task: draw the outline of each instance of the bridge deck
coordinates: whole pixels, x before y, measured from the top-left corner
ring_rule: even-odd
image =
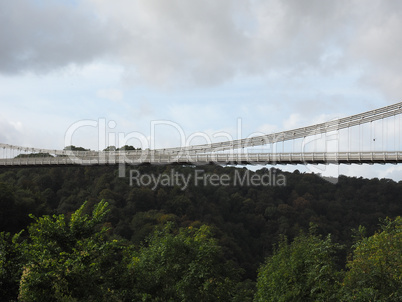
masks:
[[[402,152],[323,152],[301,153],[220,153],[201,154],[192,153],[172,155],[170,154],[155,154],[151,152],[147,152],[139,153],[135,155],[122,153],[120,154],[103,152],[98,155],[92,154],[93,155],[81,156],[77,155],[68,157],[43,157],[21,158],[0,159],[0,166],[36,166],[40,165],[45,166],[70,165],[106,165],[129,164],[133,165],[146,164],[206,164],[210,163],[223,164],[264,164],[275,165],[280,164],[284,165],[289,164],[371,164],[402,163]]]

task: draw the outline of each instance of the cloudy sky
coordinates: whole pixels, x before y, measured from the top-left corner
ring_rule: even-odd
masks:
[[[216,139],[247,137],[256,133],[270,133],[343,117],[401,101],[402,73],[402,2],[389,0],[347,0],[332,1],[310,0],[202,0],[137,1],[133,0],[1,0],[0,8],[0,143],[62,150],[68,141],[75,145],[98,150],[105,145],[122,145],[126,143],[138,146],[172,147],[181,143],[184,135],[186,143],[202,143],[205,137]],[[357,176],[402,179],[402,169],[397,166],[352,166],[335,167],[338,173]],[[107,136],[100,143],[99,135]]]

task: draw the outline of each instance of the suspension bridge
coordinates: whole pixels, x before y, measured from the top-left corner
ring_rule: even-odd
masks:
[[[280,132],[221,142],[160,149],[105,151],[90,151],[56,150],[26,147],[0,143],[0,166],[46,166],[69,165],[109,165],[128,164],[132,165],[145,164],[205,164],[209,163],[237,165],[254,164],[267,165],[286,164],[381,164],[391,163],[396,164],[402,162],[401,140],[401,124],[402,102],[350,116],[305,127]]]

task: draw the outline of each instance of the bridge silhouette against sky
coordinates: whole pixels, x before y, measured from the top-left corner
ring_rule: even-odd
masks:
[[[121,151],[86,151],[56,150],[26,147],[0,143],[0,166],[82,165],[153,164],[205,164],[210,163],[235,165],[256,164],[262,165],[291,164],[351,164],[402,163],[401,138],[401,124],[402,102],[395,104],[351,116],[309,126],[275,133],[250,137],[236,140],[171,148]]]

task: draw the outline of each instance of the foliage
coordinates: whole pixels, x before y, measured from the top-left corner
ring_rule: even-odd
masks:
[[[32,217],[36,220],[28,229],[30,237],[29,249],[26,256],[28,260],[24,267],[19,290],[19,298],[24,301],[118,301],[118,296],[115,292],[119,287],[118,281],[123,277],[120,273],[123,247],[116,241],[109,241],[104,238],[107,227],[102,227],[99,231],[97,227],[108,213],[107,204],[103,201],[95,205],[91,216],[84,213],[86,203],[71,215],[70,219],[66,219],[64,215],[45,216],[38,218]]]
[[[20,154],[15,157],[16,158],[39,158],[48,157],[52,157],[54,156],[48,153],[30,153],[28,154]]]
[[[62,150],[77,151],[90,151],[90,149],[86,149],[82,147],[77,147],[73,145],[69,145],[71,146],[67,146]]]
[[[93,207],[91,215],[87,214],[87,201],[68,218],[64,214],[38,217],[31,215],[34,221],[28,228],[29,237],[27,241],[19,242],[20,234],[14,236],[1,232],[0,241],[0,285],[2,299],[29,301],[187,301],[193,298],[200,301],[231,301],[235,295],[234,288],[242,289],[236,298],[244,301],[253,293],[238,284],[239,273],[230,262],[225,261],[217,240],[213,238],[209,227],[203,225],[198,228],[174,228],[173,223],[167,223],[163,229],[154,233],[143,247],[138,249],[124,241],[108,238],[108,228],[102,224],[109,211],[107,202],[102,201]]]
[[[140,251],[150,247],[151,238],[146,245],[143,240],[153,235],[155,228],[161,230],[167,221],[175,222],[169,233],[172,237],[180,235],[179,229],[187,230],[192,226],[191,238],[204,224],[212,227],[222,263],[233,263],[235,267],[245,271],[241,276],[242,282],[235,285],[233,291],[244,294],[233,297],[233,301],[249,301],[257,276],[257,270],[267,255],[272,255],[272,248],[284,234],[290,243],[302,231],[307,232],[311,221],[317,225],[317,233],[325,237],[329,233],[334,241],[346,246],[345,250],[339,251],[335,261],[339,270],[345,269],[347,254],[353,253],[353,230],[363,225],[368,233],[359,240],[369,240],[376,230],[379,218],[392,217],[402,214],[402,183],[384,179],[365,179],[340,176],[338,183],[334,185],[313,174],[283,172],[277,169],[261,169],[249,175],[253,176],[285,174],[287,187],[274,186],[228,186],[196,185],[191,181],[186,189],[173,185],[157,186],[154,191],[152,186],[131,186],[128,177],[119,177],[119,170],[112,166],[64,167],[35,167],[13,168],[1,167],[0,172],[0,232],[11,232],[7,237],[3,237],[4,255],[8,253],[5,268],[17,278],[24,268],[26,272],[42,271],[51,280],[57,279],[60,288],[65,285],[64,296],[74,298],[74,292],[70,292],[72,274],[80,272],[92,272],[88,277],[94,285],[87,290],[95,292],[95,284],[109,287],[120,300],[129,300],[148,290],[140,287],[139,272],[127,268],[134,256],[140,258]],[[244,173],[245,169],[212,165],[194,167],[178,165],[143,165],[133,167],[142,175],[167,175],[172,177],[177,174],[193,178],[196,170],[209,175],[228,175],[232,180],[237,173]],[[95,223],[86,229],[82,226],[73,232],[70,228],[70,219],[81,205],[81,200],[89,200],[79,216],[91,219],[90,206],[103,199],[109,204],[107,218],[108,231],[101,232],[104,222]],[[105,277],[109,273],[108,262],[122,278],[96,279],[101,275],[87,268],[88,263],[97,263]],[[349,299],[357,292],[357,288],[346,280],[341,292]],[[44,230],[40,234],[28,227],[32,220],[28,217],[29,213],[44,219],[34,223]],[[33,236],[38,236],[36,248],[29,232],[23,232],[16,241],[20,246],[15,246],[12,240],[14,234],[18,234],[22,229],[31,230]],[[368,284],[360,293],[380,290]],[[48,274],[53,268],[58,273],[52,277]],[[88,249],[91,256],[83,256]],[[111,279],[118,280],[119,284],[112,283]],[[24,238],[29,248],[24,248]],[[367,297],[378,297],[377,293]],[[117,258],[118,265],[112,265]],[[126,176],[130,174],[126,168]]]
[[[114,147],[116,146],[109,146],[102,151],[128,151],[141,150],[141,148],[136,149],[134,146],[130,145],[125,145],[119,148]]]
[[[11,217],[16,206],[15,203],[15,194],[14,194],[12,186],[6,183],[0,182],[0,231],[11,231],[10,229],[10,225],[13,225],[12,217]]]
[[[116,151],[116,147],[114,146],[109,146],[104,149],[102,150],[105,151]]]
[[[233,288],[236,284],[234,280],[238,278],[238,273],[233,269],[233,265],[224,261],[219,247],[216,240],[211,237],[210,228],[204,225],[197,229],[191,228],[181,228],[176,235],[173,231],[173,224],[168,223],[162,231],[156,231],[151,237],[147,245],[142,247],[137,256],[132,259],[131,268],[137,275],[137,283],[140,297],[145,301],[231,301],[234,294]]]
[[[377,233],[370,237],[364,237],[354,245],[353,258],[347,263],[348,270],[345,277],[344,288],[347,300],[354,301],[402,301],[402,219],[400,216],[393,220],[387,219],[383,221],[381,232]]]
[[[289,244],[287,238],[283,237],[274,253],[259,270],[257,282],[257,292],[255,297],[255,301],[338,301],[337,293],[338,289],[338,274],[335,268],[334,255],[339,246],[331,242],[330,235],[324,239],[311,233],[307,235],[303,234],[296,237],[293,242]]]
[[[402,204],[399,197],[402,193],[402,184],[387,180],[340,177],[337,185],[330,184],[316,175],[284,172],[264,168],[250,174],[250,176],[284,174],[286,178],[286,187],[274,186],[195,186],[193,180],[185,190],[175,186],[143,187],[131,186],[128,177],[118,177],[118,170],[112,166],[82,167],[3,168],[0,171],[0,197],[0,231],[17,233],[22,229],[26,229],[29,223],[28,214],[33,212],[36,216],[58,214],[67,214],[73,212],[81,205],[80,201],[87,200],[92,204],[104,198],[110,205],[111,232],[136,244],[151,234],[155,226],[162,223],[157,219],[149,219],[145,221],[142,217],[172,215],[179,227],[186,227],[195,223],[212,225],[219,230],[216,234],[226,259],[231,259],[246,271],[242,278],[255,280],[257,268],[267,254],[271,254],[272,246],[281,234],[286,235],[290,240],[299,234],[300,230],[307,231],[311,221],[318,225],[317,232],[323,235],[331,233],[333,240],[349,247],[352,243],[351,230],[361,225],[366,226],[369,235],[374,233],[379,218],[391,217],[402,213]],[[150,166],[145,165],[134,167],[143,175],[175,175],[176,172],[186,177],[194,177],[195,170],[204,170],[206,174],[228,175],[234,180],[236,173],[244,173],[244,169],[211,165],[193,168],[189,166]]]
[[[16,301],[19,285],[20,280],[24,262],[25,264],[24,254],[26,247],[26,242],[21,240],[21,232],[12,236],[10,233],[1,232],[0,235],[0,296],[3,301]]]
[[[141,150],[141,148],[135,148],[134,146],[130,145],[125,145],[119,148],[117,148],[117,151],[122,150],[126,151]]]

